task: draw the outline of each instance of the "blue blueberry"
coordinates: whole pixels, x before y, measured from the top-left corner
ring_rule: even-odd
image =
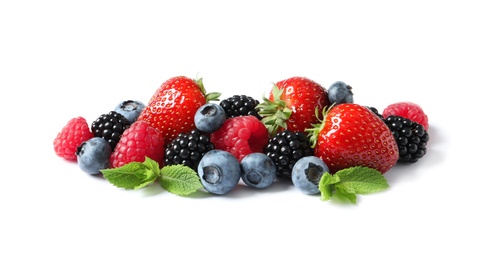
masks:
[[[217,130],[222,126],[226,119],[226,114],[223,108],[219,105],[212,103],[207,103],[199,108],[196,112],[194,119],[195,125],[197,129],[204,132],[211,133]]]
[[[240,164],[242,169],[241,179],[242,179],[244,183],[250,187],[261,189],[271,186],[275,179],[276,175],[276,167],[274,161],[270,157],[263,153],[252,153],[247,155],[242,159]]]
[[[78,164],[81,170],[87,173],[92,174],[96,174],[100,173],[100,170],[105,169],[110,167],[110,163],[109,159],[112,152],[111,147],[108,141],[100,137],[94,137],[84,142],[78,147],[76,152]]]
[[[207,152],[200,161],[198,167],[198,174],[205,190],[211,193],[221,195],[228,193],[236,187],[240,179],[241,171],[240,164],[236,158],[231,153],[221,150],[215,149]]]
[[[145,107],[143,103],[139,101],[128,100],[120,103],[115,107],[114,111],[121,114],[126,118],[127,118],[130,123],[132,123],[136,121],[142,111]]]
[[[301,191],[306,194],[317,194],[320,192],[318,187],[320,179],[325,172],[329,172],[329,168],[324,162],[323,160],[318,157],[314,156],[307,156],[298,160],[293,167],[292,174],[292,181],[295,187]]]
[[[341,81],[337,81],[330,86],[328,90],[328,97],[330,102],[333,103],[337,104],[346,103],[352,103],[354,102],[353,98],[353,94],[351,86],[348,85]]]

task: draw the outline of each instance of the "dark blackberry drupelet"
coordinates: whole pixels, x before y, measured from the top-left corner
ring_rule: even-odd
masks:
[[[197,167],[199,162],[207,151],[214,150],[214,146],[210,139],[208,135],[201,133],[199,130],[195,129],[187,133],[181,133],[173,140],[166,146],[164,159],[165,165],[169,165],[182,164],[189,167],[197,172]]]
[[[427,150],[426,146],[429,139],[429,135],[422,125],[418,123],[414,122],[409,119],[399,116],[388,116],[384,121],[391,131],[395,139],[398,146],[399,152],[399,162],[403,162],[414,163],[416,162],[425,155]]]
[[[92,122],[91,129],[95,137],[100,137],[106,139],[109,143],[113,151],[119,141],[121,136],[125,130],[129,128],[131,124],[123,115],[114,111],[110,111],[109,113],[103,114],[94,121]]]
[[[256,107],[260,102],[249,96],[243,95],[232,95],[234,96],[222,100],[219,105],[224,109],[228,118],[237,116],[252,115],[256,117],[260,120],[263,118],[258,114]]]
[[[277,177],[290,178],[294,164],[300,159],[306,156],[314,155],[314,151],[305,133],[301,132],[293,132],[289,130],[285,130],[278,133],[269,139],[268,143],[265,148],[265,154],[273,160],[277,168]]]
[[[368,108],[370,110],[376,115],[383,120],[384,120],[384,118],[375,107],[371,107],[367,106],[365,107]]]

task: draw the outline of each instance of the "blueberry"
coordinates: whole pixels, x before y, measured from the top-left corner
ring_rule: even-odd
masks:
[[[270,157],[263,153],[251,153],[244,157],[240,163],[242,170],[241,178],[245,184],[251,187],[261,189],[271,186],[275,179],[276,175],[276,167],[274,161]]]
[[[221,195],[228,193],[237,185],[240,179],[241,171],[240,164],[236,158],[231,153],[221,150],[215,149],[207,152],[200,161],[198,167],[198,174],[205,190],[211,193]]]
[[[128,100],[120,103],[115,107],[114,111],[121,114],[131,123],[135,122],[142,111],[145,107],[143,103],[139,101]]]
[[[110,163],[109,159],[112,152],[111,147],[109,143],[106,139],[99,137],[94,137],[84,142],[78,147],[76,152],[78,164],[81,170],[87,173],[92,174],[96,174],[100,173],[100,170],[105,169],[110,167]]]
[[[294,186],[306,194],[316,194],[320,192],[318,187],[320,179],[325,172],[329,172],[329,168],[324,162],[323,160],[318,157],[314,156],[306,156],[297,161],[294,166],[292,172],[292,181]]]
[[[214,132],[222,126],[226,119],[226,114],[223,108],[219,105],[211,103],[207,103],[198,109],[195,114],[194,120],[196,128],[201,131],[209,133]]]
[[[328,97],[330,102],[333,103],[337,104],[346,103],[353,103],[353,94],[351,86],[348,85],[341,81],[337,81],[330,86],[328,90]]]

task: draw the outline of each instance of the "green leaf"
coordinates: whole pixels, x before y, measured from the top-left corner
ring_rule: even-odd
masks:
[[[156,175],[157,178],[160,174],[160,170],[158,162],[155,161],[147,157],[145,157],[145,161],[142,163],[149,169],[150,169],[152,174]],[[148,176],[151,177],[153,176]]]
[[[261,121],[266,125],[273,125],[276,120],[276,118],[270,117],[264,117]]]
[[[348,192],[348,191],[341,189],[343,188],[337,187],[336,188],[336,196],[339,200],[344,201],[348,201],[354,204],[356,204],[357,200],[357,198],[356,194]]]
[[[275,84],[273,84],[272,92],[273,96],[273,100],[274,102],[279,101],[281,100],[281,96],[283,93],[283,89],[280,90],[278,86]]]
[[[206,95],[206,90],[204,86],[203,80],[202,78],[198,78],[195,80],[201,92],[205,95]]]
[[[337,174],[341,182],[336,184],[336,188],[340,188],[344,190],[349,193],[360,194],[366,194],[381,191],[387,189],[389,186],[386,179],[384,177],[380,172],[374,169],[366,167],[361,166],[357,166],[342,170],[341,170],[336,173]]]
[[[195,80],[200,90],[205,96],[207,102],[214,101],[219,101],[219,96],[220,98],[221,94],[222,93],[216,92],[207,93],[203,82],[203,78],[198,78],[198,74],[197,76],[197,79]]]
[[[334,184],[338,183],[340,181],[338,176],[334,175],[331,174],[326,172],[322,176],[319,183],[318,187],[320,192],[321,192],[321,199],[324,200],[329,200],[333,195],[333,190]]]
[[[319,115],[319,109],[316,105],[315,110],[315,116],[319,122],[320,123],[314,124],[313,123],[311,128],[304,129],[307,134],[308,132],[308,136],[312,145],[311,147],[314,149],[317,143],[319,134],[320,134],[323,129],[324,128],[327,115],[331,110],[333,107],[333,105],[328,106],[330,107],[326,106],[324,107],[321,113],[322,117],[322,119],[320,119]]]
[[[214,101],[219,101],[220,99],[218,98],[222,95],[221,94],[220,92],[210,92],[212,93],[207,93],[205,97],[207,101],[207,102]]]
[[[157,179],[159,171],[159,167],[157,163],[149,158],[145,158],[145,160],[143,163],[137,162],[132,162],[117,168],[107,169],[101,170],[105,179],[106,179],[115,186],[120,188],[129,189],[139,189],[144,187],[152,183]]]
[[[389,187],[387,181],[382,174],[378,170],[362,166],[356,166],[341,170],[333,174],[325,173],[321,178],[318,187],[321,193],[321,199],[325,201],[330,199],[334,196],[341,200],[350,202],[356,204],[358,194],[367,194],[384,190]]]
[[[182,196],[184,195],[188,195],[194,192],[203,187],[196,172],[192,169],[186,166],[182,165],[170,165],[162,168],[159,180],[161,186],[166,190],[171,193]]]

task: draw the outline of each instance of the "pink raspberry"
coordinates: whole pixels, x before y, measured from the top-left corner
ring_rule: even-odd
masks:
[[[254,152],[263,152],[266,145],[269,139],[268,131],[264,124],[259,119],[254,116],[239,116],[237,117],[228,118],[220,128],[211,134],[211,141],[214,145],[216,149],[227,151],[231,153],[240,161],[247,155]]]
[[[135,121],[129,128],[124,131],[110,158],[111,167],[115,168],[120,167],[131,162],[144,162],[146,156],[148,157],[162,165],[164,156],[164,140],[160,131],[144,121]]]
[[[388,105],[384,110],[382,114],[384,118],[386,118],[391,115],[399,116],[410,119],[410,120],[418,123],[422,125],[426,131],[428,128],[428,117],[423,110],[419,105],[412,102],[398,102]]]
[[[67,160],[73,161],[77,161],[76,153],[77,149],[83,142],[88,140],[94,137],[86,120],[82,117],[77,117],[69,120],[67,123],[57,135],[53,142],[54,150],[57,155]]]

